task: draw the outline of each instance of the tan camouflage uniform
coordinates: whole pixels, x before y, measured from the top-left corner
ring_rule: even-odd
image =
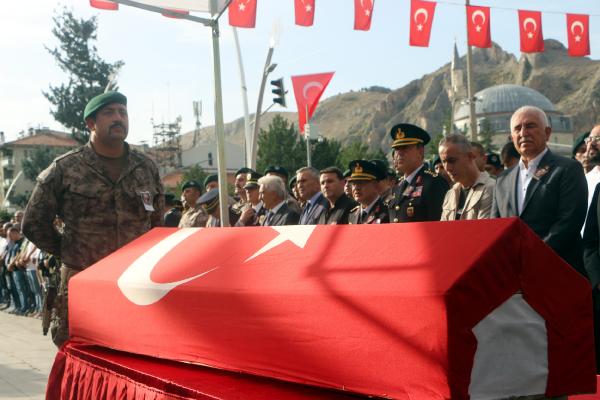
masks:
[[[186,209],[183,213],[178,226],[179,228],[192,227],[205,227],[207,223],[208,219],[208,215],[204,209],[200,204],[196,204],[194,207],[190,207]]]
[[[22,229],[26,237],[39,248],[61,258],[61,283],[57,300],[57,320],[52,328],[54,341],[59,347],[68,337],[67,302],[68,280],[74,275],[156,226],[161,225],[164,205],[164,192],[156,165],[146,156],[126,146],[126,162],[117,182],[112,181],[101,159],[89,143],[60,157],[38,176],[37,182],[25,211]],[[56,215],[64,222],[62,236],[52,225]]]

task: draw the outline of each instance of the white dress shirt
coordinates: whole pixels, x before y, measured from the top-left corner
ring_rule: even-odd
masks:
[[[548,150],[547,148],[533,159],[529,161],[527,168],[524,163],[522,157],[518,164],[519,171],[517,183],[517,209],[519,216],[523,210],[524,203],[527,189],[537,170],[539,163]]]

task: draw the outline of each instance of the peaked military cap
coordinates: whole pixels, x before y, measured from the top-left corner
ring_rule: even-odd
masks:
[[[369,161],[374,164],[380,169],[383,171],[383,177],[380,179],[384,179],[387,178],[388,174],[388,169],[387,164],[385,161],[378,159],[374,159]]]
[[[398,124],[393,127],[390,132],[390,135],[393,141],[392,148],[395,148],[403,146],[419,144],[426,145],[431,139],[430,135],[423,129],[415,125],[403,123],[404,124]]]
[[[98,110],[105,106],[109,104],[116,103],[121,104],[127,106],[127,98],[122,94],[118,92],[114,91],[110,91],[94,97],[87,104],[84,110],[84,117],[83,115],[84,122],[88,118],[94,116]]]
[[[208,175],[204,180],[203,184],[205,188],[209,183],[214,182],[218,182],[218,175],[214,174],[210,175]]]
[[[240,174],[248,174],[254,172],[251,168],[246,167],[242,167],[236,171],[235,176],[239,175]]]
[[[246,181],[246,185],[245,183],[244,188],[254,188],[259,186],[258,181],[262,176],[262,175],[256,172],[252,171],[247,174]]]
[[[203,186],[200,185],[200,183],[194,180],[190,180],[190,181],[185,182],[182,187],[182,191],[188,188],[195,188],[201,192],[202,192]]]
[[[503,168],[502,161],[501,163],[500,157],[498,154],[491,152],[487,154],[487,163],[495,167],[496,168]]]
[[[365,160],[354,160],[349,163],[349,169],[351,172],[349,179],[351,181],[366,181],[381,180],[385,178],[385,172],[377,165],[369,161]]]
[[[207,212],[207,213],[211,214],[215,211],[218,206],[219,202],[219,190],[215,188],[209,191],[203,195],[199,198],[198,202]]]
[[[582,134],[576,138],[573,144],[572,149],[572,157],[574,157],[579,147],[584,144],[586,138],[590,136],[591,130],[587,132]]]
[[[285,176],[286,180],[287,179],[289,178],[289,174],[287,170],[283,167],[279,166],[268,166],[264,173],[266,175],[270,173],[273,173]]]

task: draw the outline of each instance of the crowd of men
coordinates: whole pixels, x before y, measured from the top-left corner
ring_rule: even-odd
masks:
[[[572,159],[551,153],[547,145],[551,130],[546,114],[537,107],[525,106],[516,111],[511,118],[511,139],[498,154],[485,154],[483,147],[460,134],[448,134],[439,144],[439,156],[430,166],[425,160],[425,147],[431,138],[428,132],[412,124],[397,124],[390,130],[393,164],[391,169],[384,160],[352,160],[344,171],[334,166],[320,170],[310,167],[301,168],[293,175],[280,166],[270,166],[261,174],[248,168],[236,171],[234,196],[227,199],[230,224],[237,227],[303,224],[372,224],[519,217],[549,246],[572,267],[591,281],[597,325],[600,320],[600,223],[600,125],[575,143]],[[221,223],[217,176],[209,176],[204,182],[188,181],[183,184],[181,199],[165,194],[155,164],[146,156],[130,148],[125,141],[128,131],[127,98],[119,92],[107,92],[92,99],[85,108],[84,119],[91,133],[89,143],[56,159],[38,178],[22,222],[23,239],[18,224],[3,227],[7,236],[0,244],[3,260],[0,278],[0,301],[16,314],[40,314],[40,295],[49,254],[55,259],[59,276],[57,298],[53,305],[53,340],[58,346],[68,339],[68,279],[155,226],[192,227],[219,227]]]

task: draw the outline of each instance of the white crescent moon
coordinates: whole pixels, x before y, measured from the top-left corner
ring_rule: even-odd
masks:
[[[536,32],[537,30],[537,24],[536,20],[530,17],[528,18],[526,18],[523,22],[523,27],[527,32],[527,26],[528,24],[532,24],[534,27],[533,32]]]
[[[583,34],[585,30],[584,24],[580,21],[575,21],[571,24],[571,28],[570,28],[572,33],[575,34],[574,29],[575,31],[575,27],[580,27],[581,31],[581,34]]]
[[[201,228],[185,228],[179,230],[168,236],[155,245],[139,257],[122,273],[117,282],[118,287],[126,298],[133,303],[137,305],[144,306],[150,305],[158,301],[176,287],[214,271],[217,267],[189,278],[174,282],[160,283],[154,282],[151,278],[151,274],[158,263],[164,257],[178,245],[192,235],[198,232]]]
[[[360,4],[362,9],[364,9],[364,0],[360,0]]]
[[[414,14],[414,21],[418,23],[417,18],[420,14],[423,14],[425,17],[423,24],[424,24],[427,22],[428,18],[428,14],[427,10],[423,8],[420,8],[416,10]]]
[[[475,20],[477,16],[481,16],[482,20],[482,24],[485,24],[486,20],[486,16],[484,12],[481,10],[476,10],[472,15],[472,20],[473,24],[477,24]]]
[[[308,100],[308,98],[307,94],[308,90],[314,87],[321,89],[323,89],[323,85],[319,82],[315,81],[310,81],[304,86],[303,91],[303,95],[306,100]]]

